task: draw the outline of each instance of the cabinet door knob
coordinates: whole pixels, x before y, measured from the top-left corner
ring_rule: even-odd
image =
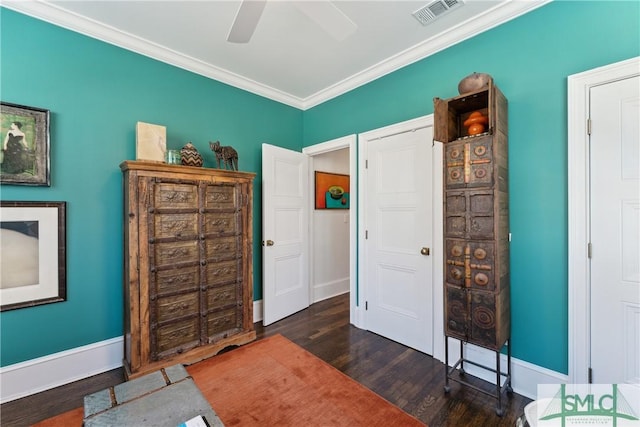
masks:
[[[423,247],[420,252],[422,255],[426,256],[430,255],[430,248],[426,247]]]

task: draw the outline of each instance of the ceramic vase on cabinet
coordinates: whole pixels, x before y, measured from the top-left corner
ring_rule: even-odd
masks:
[[[203,158],[192,143],[188,142],[180,151],[182,164],[186,166],[203,167]]]

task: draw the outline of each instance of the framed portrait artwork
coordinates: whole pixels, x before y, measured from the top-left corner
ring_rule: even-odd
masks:
[[[66,202],[40,202],[0,201],[0,311],[29,307],[66,300]]]
[[[28,185],[39,186],[50,186],[50,136],[49,132],[50,114],[49,110],[0,102],[0,184]]]
[[[350,205],[350,176],[348,175],[316,171],[315,174],[315,209],[349,209]]]

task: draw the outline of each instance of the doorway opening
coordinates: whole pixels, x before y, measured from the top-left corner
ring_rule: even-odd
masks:
[[[357,249],[357,204],[351,202],[348,209],[314,209],[311,209],[309,226],[311,235],[309,258],[311,262],[309,268],[310,304],[344,293],[348,291],[350,295],[350,323],[357,326],[357,276],[356,271]],[[358,200],[357,191],[357,173],[356,134],[305,147],[302,152],[309,157],[309,194],[315,194],[315,172],[320,171],[348,175],[350,179],[349,199],[354,201]],[[332,260],[338,257],[337,265],[332,271]]]

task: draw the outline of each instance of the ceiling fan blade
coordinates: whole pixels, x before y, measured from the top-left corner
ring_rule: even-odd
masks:
[[[265,6],[267,0],[243,0],[241,3],[231,28],[227,37],[227,41],[234,43],[247,43],[251,38],[259,21]]]
[[[304,1],[305,0],[292,2],[297,8],[315,22],[336,40],[341,41],[345,39],[357,30],[357,25],[345,14],[329,0],[320,0]]]

